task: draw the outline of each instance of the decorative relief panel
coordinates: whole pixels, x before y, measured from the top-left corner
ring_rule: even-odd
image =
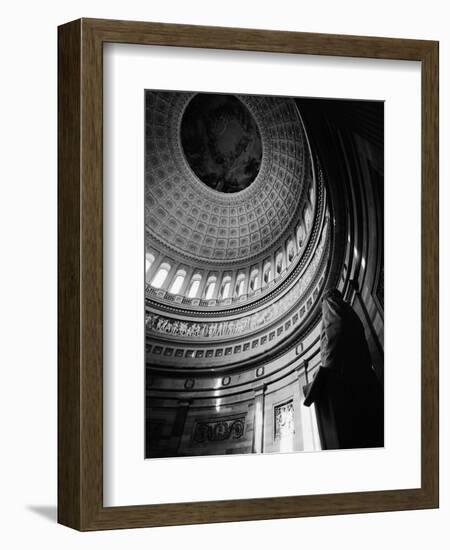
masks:
[[[192,439],[196,443],[218,442],[228,440],[228,439],[235,440],[242,438],[244,434],[245,422],[245,415],[238,417],[225,417],[202,421],[197,421],[194,428]]]
[[[278,405],[274,407],[274,439],[281,439],[292,436],[294,433],[294,412],[293,401],[291,400],[283,404]]]

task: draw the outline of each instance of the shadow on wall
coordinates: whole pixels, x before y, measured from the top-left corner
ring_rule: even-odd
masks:
[[[32,512],[36,514],[53,523],[57,523],[57,507],[48,505],[27,505],[27,510]]]

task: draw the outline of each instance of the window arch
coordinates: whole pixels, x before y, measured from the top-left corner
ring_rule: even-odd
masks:
[[[147,274],[151,267],[155,259],[155,256],[152,254],[148,252],[147,251],[145,258],[145,270],[146,274]]]
[[[295,251],[293,238],[288,241],[287,248],[287,256],[288,264],[290,264],[293,260],[295,256]]]
[[[264,285],[268,285],[270,282],[272,278],[272,269],[271,262],[269,261],[267,261],[264,266],[264,270],[263,279]]]
[[[187,294],[189,298],[195,298],[197,295],[200,285],[202,277],[201,274],[196,273],[191,279],[189,287],[188,294]]]
[[[297,242],[299,250],[303,246],[305,238],[305,232],[304,228],[302,224],[300,224],[297,229]]]
[[[283,270],[283,255],[281,251],[276,255],[276,261],[275,266],[276,275],[277,277],[280,276]]]
[[[205,299],[209,300],[213,298],[217,280],[216,276],[210,276],[207,281],[204,296],[205,294]]]
[[[305,221],[306,229],[308,232],[310,228],[312,223],[312,216],[311,209],[309,208],[307,208],[305,212]]]
[[[238,298],[244,294],[245,280],[245,276],[242,272],[237,278],[236,281],[235,290],[235,294]]]
[[[176,275],[173,281],[170,289],[170,293],[175,294],[179,294],[183,284],[186,276],[186,272],[183,270],[178,270]]]
[[[153,265],[155,260],[155,256],[151,253],[147,252],[145,256],[145,279],[146,283],[150,283],[151,269],[152,265]]]
[[[259,276],[259,270],[256,268],[254,268],[251,273],[250,277],[249,288],[250,286],[250,291],[254,292],[255,291],[259,288],[260,283]]]
[[[220,295],[221,299],[226,299],[230,297],[231,287],[231,277],[229,276],[225,276],[222,281],[220,292]]]
[[[162,264],[161,264],[158,270],[151,283],[153,287],[157,288],[161,288],[163,285],[169,273],[171,267],[169,263],[164,263]]]

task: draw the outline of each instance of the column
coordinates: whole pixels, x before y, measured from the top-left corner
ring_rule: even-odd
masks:
[[[198,273],[201,273],[202,277],[199,288],[196,298],[199,299],[203,300],[204,298],[203,294],[204,294],[205,287],[209,276],[209,272],[205,271],[201,272]]]
[[[179,400],[176,415],[172,429],[172,437],[174,440],[174,447],[175,445],[177,455],[179,454],[182,443],[182,438],[184,431],[187,416],[191,400]]]
[[[174,282],[181,265],[182,264],[178,263],[172,266],[171,269],[168,274],[162,288],[166,290],[170,290],[171,287]]]
[[[253,452],[259,454],[264,452],[264,409],[265,395],[266,385],[262,385],[254,389],[254,429],[253,448]]]
[[[245,271],[244,285],[243,296],[248,296],[249,290],[249,283],[251,267],[247,267]]]
[[[262,292],[263,284],[263,270],[264,262],[262,261],[260,261],[257,266],[259,272],[258,275],[258,284],[255,293],[260,293]]]
[[[309,407],[303,406],[303,386],[310,382],[308,378],[308,361],[304,360],[296,370],[299,385],[300,399],[301,431],[302,429],[303,449],[305,451],[321,450],[318,424],[315,412],[315,405],[313,404]]]
[[[212,300],[217,300],[219,295],[221,282],[222,279],[221,274],[219,271],[216,275],[215,273],[216,278],[216,282],[212,298]]]
[[[180,295],[185,296],[187,295],[188,287],[189,283],[190,285],[190,281],[194,273],[194,269],[190,267],[187,266],[182,268],[186,271],[186,276],[180,289],[179,294]]]
[[[155,252],[154,257],[155,255],[155,259],[149,269],[145,276],[146,284],[150,284],[159,267],[162,262],[161,257],[163,256],[160,254]]]
[[[230,287],[230,292],[228,298],[229,299],[233,300],[235,295],[235,288],[237,275],[237,271],[235,270],[233,270],[230,275],[231,276]]]

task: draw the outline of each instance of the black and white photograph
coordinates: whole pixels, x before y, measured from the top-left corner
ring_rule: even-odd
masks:
[[[145,90],[145,112],[145,270],[145,458],[156,458],[238,454],[279,453],[384,447],[384,105],[382,101]]]
[[[450,154],[450,37],[446,2],[378,2],[371,9],[356,0],[303,2],[128,1],[24,2],[3,4],[2,175],[2,364],[6,376],[0,404],[2,423],[2,497],[0,549],[31,550],[42,543],[46,550],[212,550],[237,550],[251,546],[266,550],[292,544],[314,550],[388,550],[400,543],[408,550],[446,550],[450,536],[450,337]]]

